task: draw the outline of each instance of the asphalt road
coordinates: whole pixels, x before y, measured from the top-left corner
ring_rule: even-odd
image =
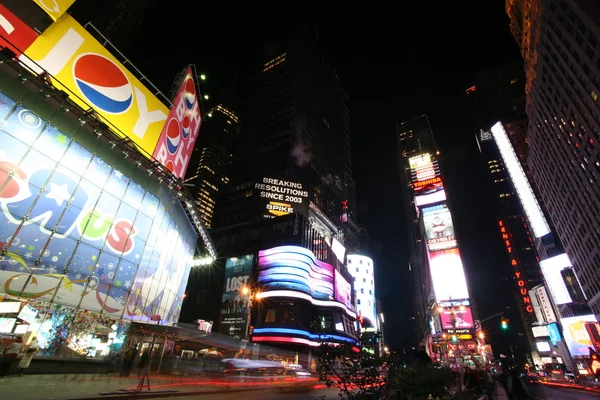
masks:
[[[245,392],[232,394],[225,392],[221,394],[186,396],[169,397],[169,399],[188,400],[323,400],[338,400],[339,398],[337,389],[323,389],[313,390],[307,393],[281,392],[269,389],[270,390],[262,390]]]
[[[594,400],[600,399],[600,394],[582,390],[567,388],[563,388],[540,384],[528,385],[531,393],[535,400]]]

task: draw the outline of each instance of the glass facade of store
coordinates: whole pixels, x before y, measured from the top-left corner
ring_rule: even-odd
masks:
[[[26,341],[37,335],[43,355],[61,356],[78,355],[105,357],[122,344],[130,321],[148,321],[168,325],[177,323],[196,243],[197,236],[177,197],[123,152],[99,139],[98,132],[70,114],[67,107],[57,107],[44,96],[2,72],[0,78],[0,332],[3,337],[24,336]]]

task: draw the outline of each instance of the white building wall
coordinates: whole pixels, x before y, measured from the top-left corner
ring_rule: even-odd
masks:
[[[357,306],[358,310],[362,316],[372,322],[373,326],[379,329],[379,322],[377,317],[376,308],[375,286],[374,269],[374,264],[372,259],[366,256],[349,254],[347,257],[347,269],[354,278],[353,287],[357,301]]]

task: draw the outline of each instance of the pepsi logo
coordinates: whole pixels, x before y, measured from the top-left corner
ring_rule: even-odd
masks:
[[[187,139],[191,130],[190,127],[190,119],[188,115],[185,115],[182,121],[181,126],[181,133],[184,139]]]
[[[166,143],[168,152],[173,155],[176,154],[178,148],[181,140],[179,122],[175,118],[171,118],[168,123],[166,135]]]
[[[29,110],[25,109],[18,112],[18,118],[22,125],[26,127],[31,129],[35,129],[39,128],[42,124],[42,119]]]
[[[188,76],[184,85],[184,95],[186,107],[188,110],[192,110],[196,102],[196,92],[194,82],[192,78]]]
[[[126,112],[131,106],[133,102],[133,93],[132,86],[124,72],[111,60],[103,56],[92,53],[87,53],[80,56],[75,60],[73,68],[73,76],[79,90],[92,106],[102,111],[113,114],[118,114]]]

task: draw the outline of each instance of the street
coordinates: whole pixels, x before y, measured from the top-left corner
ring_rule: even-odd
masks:
[[[238,399],[243,400],[314,400],[322,400],[320,399],[329,400],[339,399],[338,393],[338,389],[318,389],[307,393],[295,392],[282,392],[275,390],[270,389],[266,390],[262,390],[240,393],[237,394]],[[173,399],[210,400],[228,400],[234,397],[231,393],[223,392],[224,393],[209,395],[183,396],[179,396],[167,397]]]
[[[543,384],[533,384],[528,386],[531,394],[534,399],[539,400],[585,400],[600,399],[600,393],[596,392],[588,391],[581,389],[577,389],[565,387],[552,386]]]

